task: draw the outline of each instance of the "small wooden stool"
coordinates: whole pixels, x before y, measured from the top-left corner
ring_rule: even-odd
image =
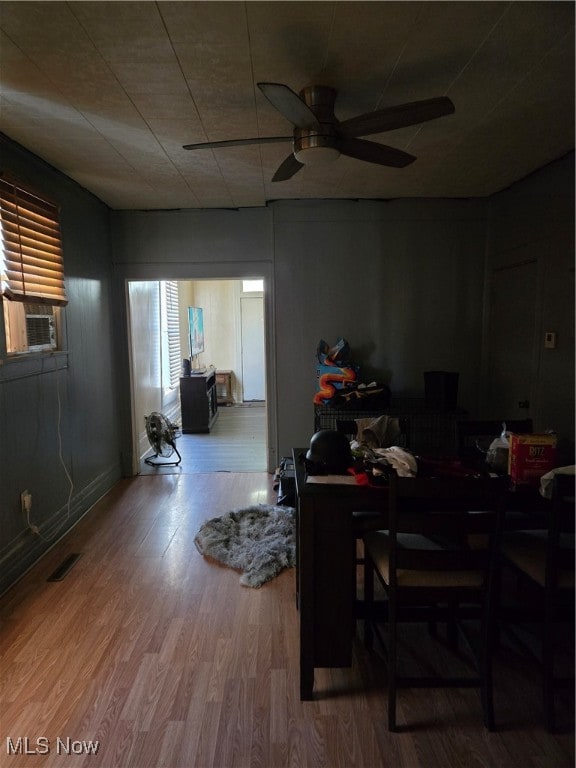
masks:
[[[230,370],[217,370],[215,375],[216,379],[217,399],[218,405],[234,405],[234,400],[232,392],[232,380],[233,372]]]

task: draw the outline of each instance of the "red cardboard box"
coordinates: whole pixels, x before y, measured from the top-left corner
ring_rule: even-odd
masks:
[[[541,477],[556,466],[556,451],[557,437],[552,434],[521,434],[509,433],[509,474],[513,483],[519,485],[538,485]]]

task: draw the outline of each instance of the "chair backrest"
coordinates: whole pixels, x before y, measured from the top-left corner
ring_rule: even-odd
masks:
[[[558,473],[554,476],[551,508],[549,514],[546,560],[546,570],[545,581],[547,589],[554,590],[558,586],[562,586],[562,573],[574,572],[575,562],[574,538],[575,526],[575,476]]]
[[[394,587],[397,572],[404,569],[414,571],[438,571],[481,572],[485,581],[491,561],[495,558],[504,509],[505,489],[500,479],[469,477],[430,478],[425,477],[405,478],[392,476],[390,481],[388,526],[390,543],[390,586]],[[421,536],[440,545],[435,547],[421,547]],[[415,546],[410,545],[411,538],[402,534],[419,534],[413,540]]]
[[[499,420],[466,420],[457,422],[457,447],[460,455],[477,451],[477,440],[486,439],[486,443],[485,448],[487,448],[490,441],[500,435],[502,431],[502,426],[505,422],[507,431],[523,434],[529,434],[533,432],[533,424],[532,419],[515,420],[503,419]]]

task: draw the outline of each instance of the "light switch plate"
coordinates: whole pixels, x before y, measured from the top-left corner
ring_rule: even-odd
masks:
[[[556,346],[556,332],[545,332],[545,340],[544,344],[545,348],[554,349]]]

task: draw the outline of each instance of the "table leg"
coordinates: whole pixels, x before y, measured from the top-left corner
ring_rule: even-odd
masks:
[[[314,538],[314,508],[312,503],[305,499],[299,499],[298,548],[299,552],[298,565],[298,591],[300,615],[300,696],[301,700],[311,700],[313,696],[314,674],[314,568],[313,546]]]
[[[300,610],[300,691],[302,700],[313,699],[314,667],[337,667],[350,666],[352,662],[352,641],[355,629],[355,541],[352,531],[350,508],[347,504],[342,505],[328,497],[311,496],[299,498],[299,517],[298,536],[299,552],[298,571]]]
[[[309,701],[313,700],[314,670],[309,663],[303,666],[301,661],[300,688],[300,701]]]

